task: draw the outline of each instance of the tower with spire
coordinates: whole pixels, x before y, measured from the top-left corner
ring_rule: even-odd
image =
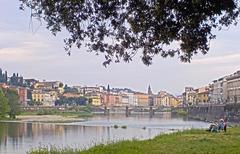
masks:
[[[110,93],[110,85],[108,84],[107,88],[107,92]]]
[[[148,95],[152,95],[153,94],[151,88],[150,84],[149,83],[148,91]]]
[[[150,84],[149,83],[148,90],[148,105],[150,106],[154,106],[154,99],[153,95]]]

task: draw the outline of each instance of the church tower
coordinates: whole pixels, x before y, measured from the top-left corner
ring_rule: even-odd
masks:
[[[149,84],[148,91],[148,95],[152,95],[153,94],[151,88]]]
[[[148,105],[150,106],[154,106],[154,97],[150,86],[149,84],[148,91]]]

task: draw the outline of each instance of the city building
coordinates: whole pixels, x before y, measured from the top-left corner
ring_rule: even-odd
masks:
[[[161,106],[166,107],[171,107],[171,100],[170,102],[171,97],[168,95],[163,95],[165,96],[161,97]]]
[[[137,101],[138,106],[149,106],[149,95],[144,93],[138,92],[137,91],[134,95]]]
[[[177,105],[182,107],[183,105],[183,96],[181,95],[177,95],[179,96],[176,96],[177,101],[178,99],[179,105]]]
[[[150,106],[154,106],[154,96],[151,89],[151,88],[149,84],[148,91],[148,98],[149,96],[148,101],[148,105]]]
[[[214,80],[212,84],[210,84],[209,100],[209,102],[212,104],[219,104],[226,103],[227,99],[228,98],[224,98],[228,96],[225,95],[224,97],[224,91],[226,91],[225,87],[226,83],[225,83],[228,76],[226,76],[221,78],[220,78],[216,80]]]
[[[154,98],[154,105],[158,107],[162,106],[161,105],[161,97],[158,95],[157,94]]]
[[[183,106],[189,106],[197,104],[196,103],[197,94],[193,87],[185,87],[185,92],[183,94]]]
[[[27,98],[27,88],[23,87],[17,87],[17,91],[19,96],[19,100],[22,105],[26,106],[27,104],[28,99]]]
[[[13,73],[14,74],[10,77],[9,84],[9,85],[14,86],[23,86],[23,77],[18,75],[18,72],[17,74]]]
[[[48,81],[44,81],[42,82],[38,82],[33,85],[34,89],[38,90],[49,91],[55,90],[59,93],[62,94],[64,91],[64,87],[62,82],[58,81],[50,81],[46,82]]]
[[[238,71],[226,78],[226,88],[227,98],[226,98],[228,103],[240,103],[240,71]]]
[[[176,107],[180,106],[180,102],[177,98],[172,95],[168,96],[170,97],[170,106],[172,107]]]
[[[36,102],[40,102],[42,105],[40,106],[54,106],[55,104],[55,100],[56,102],[57,98],[56,94],[52,92],[48,92],[40,90],[36,90],[32,91],[32,100]]]
[[[195,90],[197,94],[196,103],[199,104],[204,104],[209,102],[209,86],[204,86],[206,87],[202,87]]]
[[[116,94],[123,93],[134,93],[134,91],[128,88],[113,88],[109,91],[112,91],[110,92]],[[108,86],[109,86],[109,85],[108,84]]]
[[[165,91],[159,91],[157,95],[155,96],[154,97],[154,105],[158,107],[162,107],[163,106],[162,101],[163,97],[169,94]]]
[[[122,106],[137,106],[137,101],[135,96],[134,98],[134,93],[125,91],[121,91],[120,93],[121,97],[121,102]]]
[[[101,86],[93,86],[91,87],[86,86],[82,87],[77,87],[77,88],[79,92],[84,94],[93,93],[98,93],[103,92],[104,88]]]
[[[64,97],[69,98],[77,98],[82,96],[84,95],[78,92],[65,92],[61,95]]]
[[[106,93],[102,93],[103,105],[108,106],[121,106],[121,96],[116,94]]]
[[[179,99],[170,94],[165,91],[161,91],[157,93],[159,94],[155,96],[154,99],[155,106],[160,107],[176,107],[180,105],[180,101],[178,100]]]
[[[89,103],[94,106],[101,106],[102,104],[102,100],[101,95],[93,95],[89,97]]]
[[[24,79],[24,84],[25,86],[30,88],[34,88],[34,84],[35,84],[40,81],[36,80],[37,79]]]
[[[73,88],[75,88],[78,92],[83,94],[82,90],[82,86],[73,86]]]
[[[7,85],[8,81],[7,71],[6,70],[4,74],[1,68],[0,69],[0,83],[6,83]]]

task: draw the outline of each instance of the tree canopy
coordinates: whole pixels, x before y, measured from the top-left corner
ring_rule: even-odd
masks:
[[[17,117],[15,116],[20,114],[20,106],[19,97],[18,93],[14,90],[8,89],[1,89],[0,87],[0,118],[6,118],[6,115],[9,115],[9,118],[14,119]]]
[[[8,100],[1,88],[0,89],[0,118],[5,118],[5,117],[9,111],[10,109],[8,104]]]
[[[64,40],[65,44],[65,49],[69,55],[74,44],[80,49],[84,44],[88,49],[88,51],[93,52],[97,54],[101,53],[105,55],[106,60],[103,65],[122,60],[127,62],[131,61],[134,55],[138,52],[142,53],[142,60],[145,65],[150,65],[154,56],[159,54],[163,57],[171,57],[178,56],[181,61],[186,62],[190,62],[193,56],[198,53],[206,54],[209,50],[209,41],[215,38],[213,31],[215,28],[220,30],[224,26],[228,27],[232,24],[236,24],[239,17],[239,0],[20,0],[21,4],[20,9],[30,8],[32,13],[31,16],[39,19],[43,19],[47,22],[47,27],[54,35],[63,30],[69,31],[69,37]]]
[[[55,105],[60,106],[68,105],[69,106],[74,106],[87,105],[87,98],[83,97],[73,97],[69,98],[65,97],[60,97],[60,99],[56,100]]]
[[[9,113],[8,112],[10,118],[15,119],[17,114],[18,116],[20,113],[20,107],[19,96],[17,92],[13,90],[7,89],[5,93],[7,94],[5,94],[8,100],[8,103],[10,108]]]

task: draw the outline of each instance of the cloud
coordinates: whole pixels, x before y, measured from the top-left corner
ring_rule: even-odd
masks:
[[[1,32],[0,41],[0,60],[3,61],[7,61],[11,62],[22,61],[27,60],[25,61],[30,61],[38,59],[49,58],[58,53],[58,49],[59,45],[57,47],[56,45],[56,41],[50,37],[43,36],[45,35],[41,33],[35,34],[30,33],[32,32],[11,31],[0,31]]]
[[[224,55],[213,57],[204,58],[198,59],[194,59],[192,62],[192,64],[199,65],[205,65],[220,64],[240,64],[240,54],[230,54],[228,55]]]
[[[31,53],[26,51],[26,50],[19,48],[4,48],[0,49],[0,60],[2,61],[6,61],[10,60],[13,61],[17,61],[22,59],[23,60],[28,57],[32,56]]]

